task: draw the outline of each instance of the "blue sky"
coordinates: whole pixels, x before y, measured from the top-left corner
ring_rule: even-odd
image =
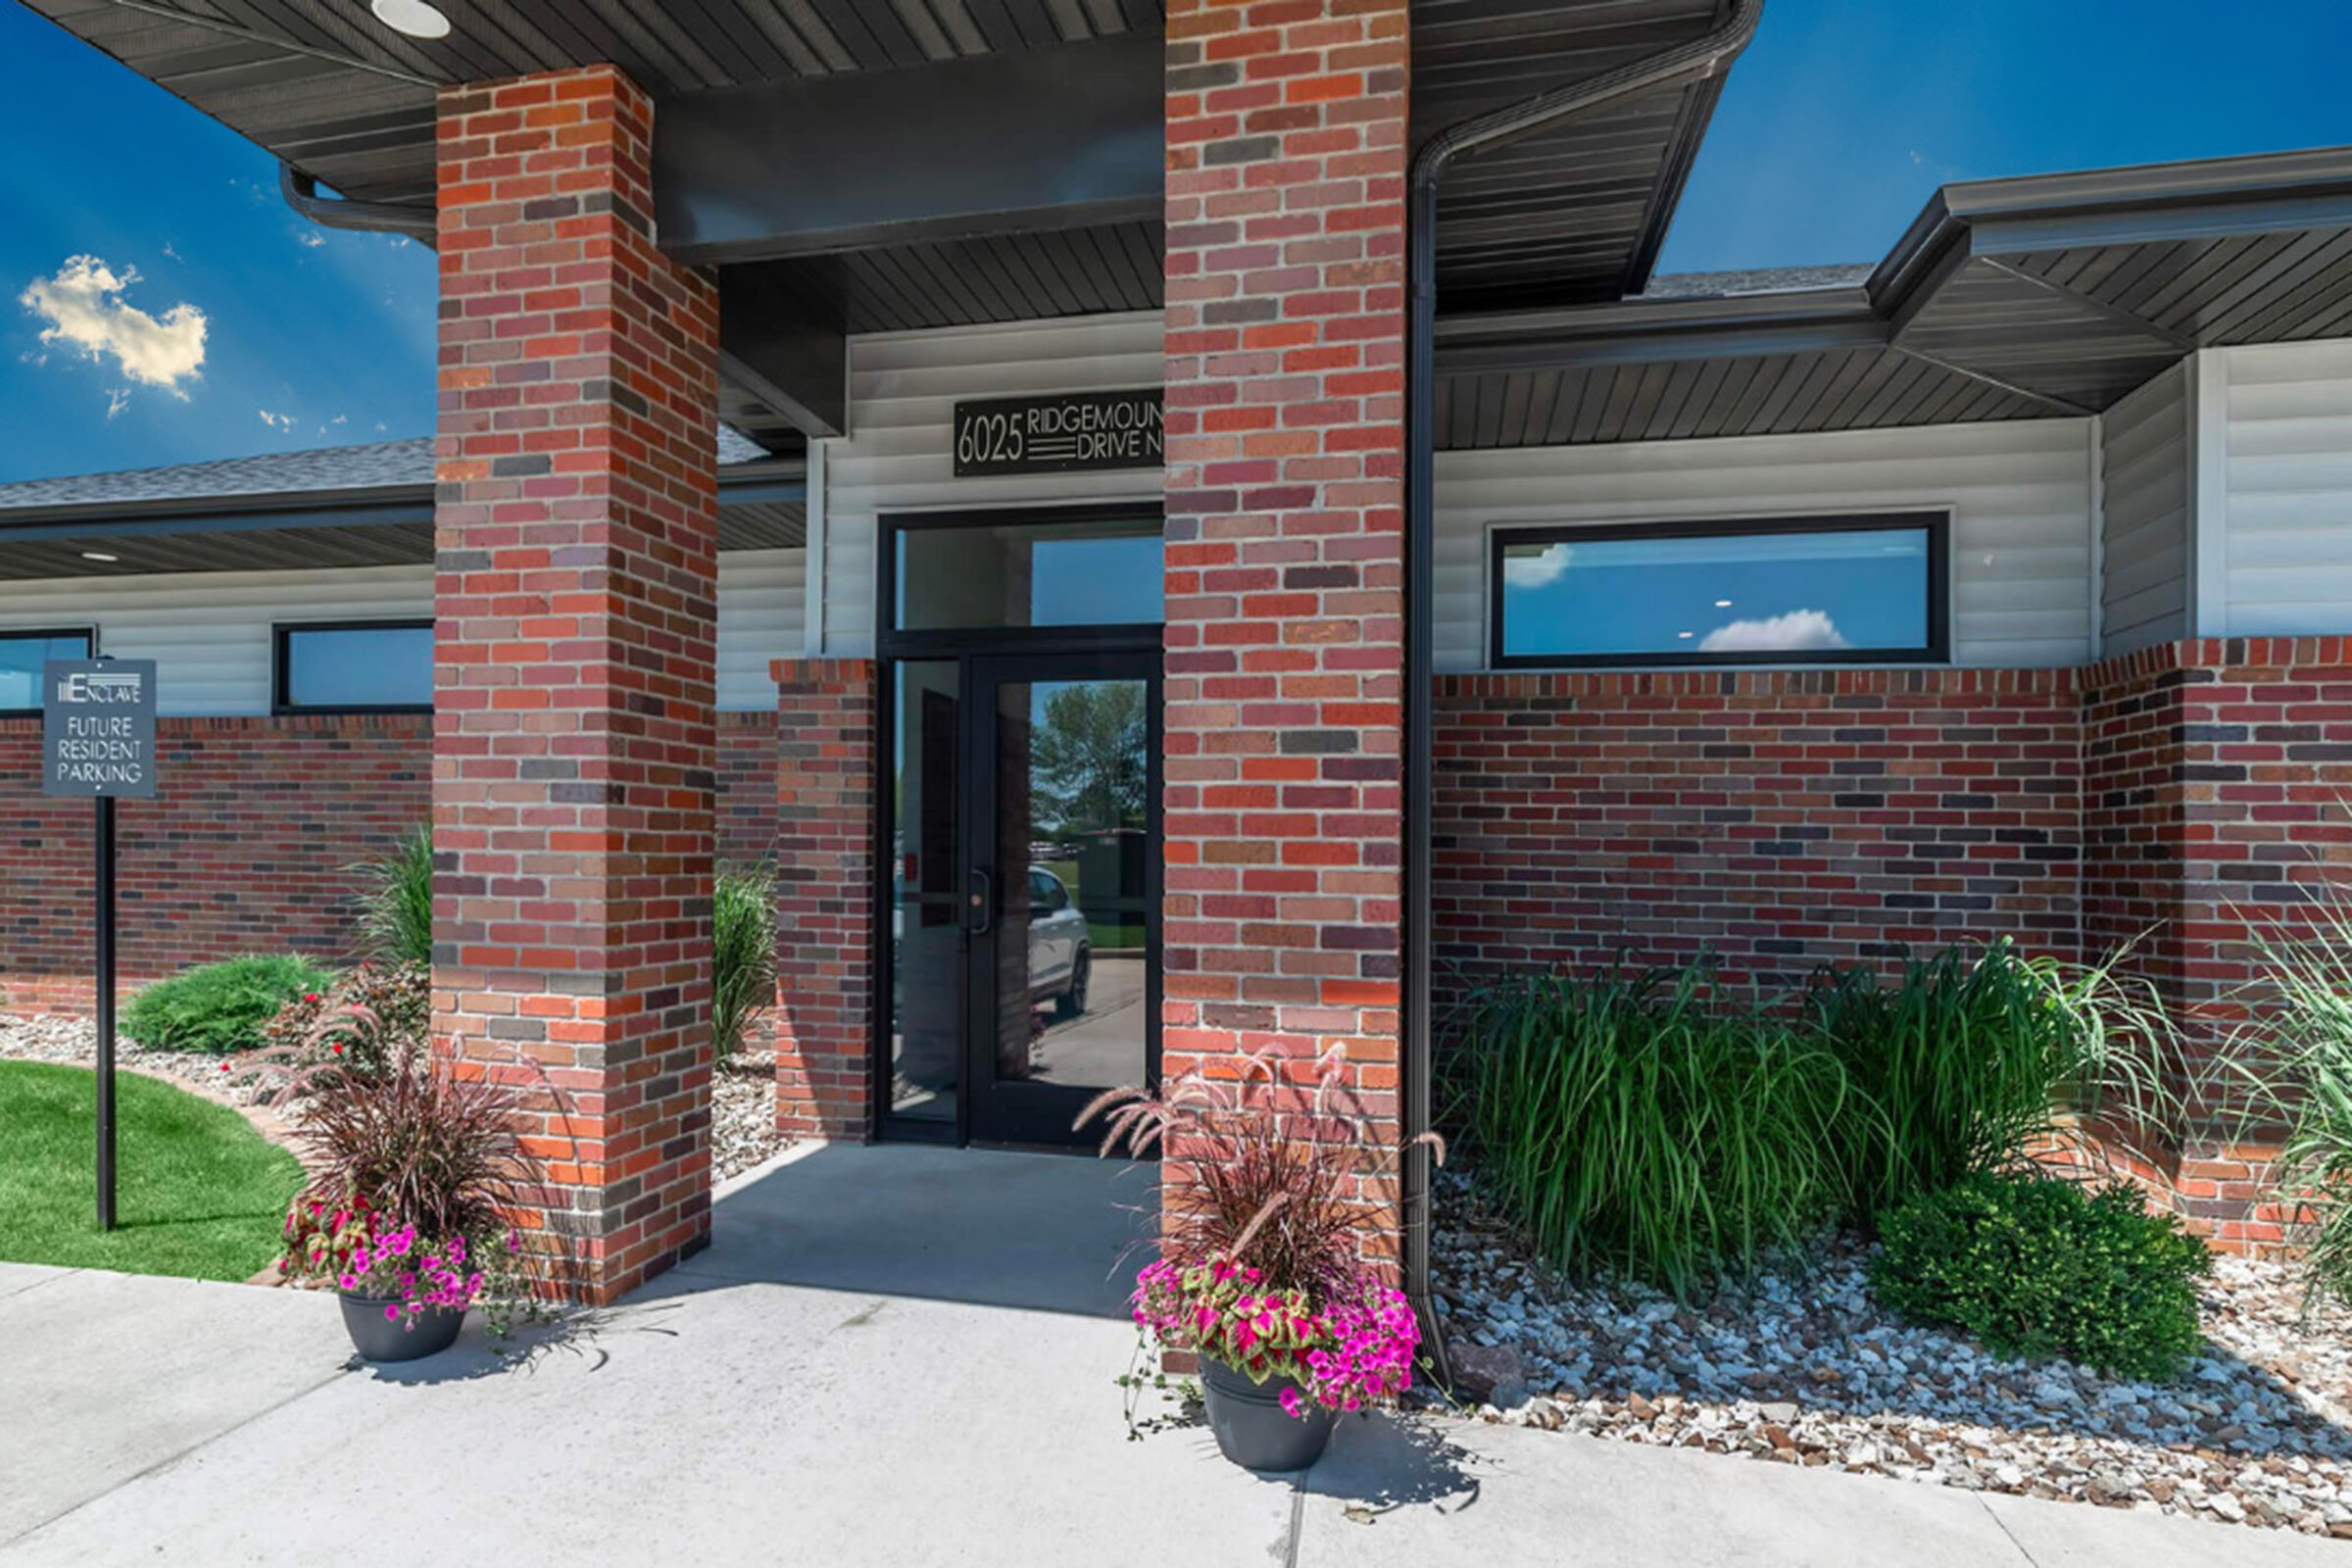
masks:
[[[431,425],[434,283],[430,253],[393,238],[313,229],[281,206],[269,157],[9,0],[0,0],[0,138],[17,151],[0,172],[0,481],[426,434]],[[2206,0],[1770,0],[1762,30],[1734,73],[1660,265],[1665,271],[1878,260],[1937,184],[1947,180],[2351,141],[2352,5],[2343,0],[2274,0],[2225,7]]]
[[[296,218],[278,198],[273,159],[19,5],[0,0],[0,144],[15,149],[0,170],[0,480],[152,466],[429,433],[433,415],[434,270],[429,249],[391,238],[319,229]],[[37,280],[54,307],[129,344],[151,379],[131,375],[132,363],[109,351],[92,360],[70,338],[41,339],[57,321],[22,302]],[[201,362],[186,368],[199,316]],[[155,322],[153,330],[121,316],[125,306]],[[69,269],[75,257],[92,257],[101,268]]]
[[[1759,32],[1734,68],[1659,263],[1659,272],[1880,261],[1938,185],[1951,181],[2352,142],[2352,2],[2317,0],[1767,0]]]

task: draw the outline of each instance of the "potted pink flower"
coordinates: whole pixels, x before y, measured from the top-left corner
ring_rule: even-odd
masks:
[[[520,1238],[509,1221],[522,1188],[535,1184],[513,1091],[432,1050],[416,1022],[393,1023],[369,1007],[356,1006],[316,1027],[337,1031],[333,1045],[353,1047],[300,1070],[295,1104],[314,1179],[286,1215],[282,1271],[291,1282],[337,1291],[354,1347],[368,1360],[406,1360],[435,1352],[453,1344],[469,1308],[485,1307],[494,1333],[535,1298]],[[356,1056],[368,1069],[343,1071],[340,1064]]]
[[[1336,1050],[1317,1062],[1312,1086],[1285,1084],[1280,1058],[1261,1054],[1230,1085],[1191,1074],[1163,1095],[1123,1088],[1098,1098],[1079,1120],[1107,1119],[1103,1151],[1163,1154],[1163,1231],[1159,1258],[1140,1271],[1130,1305],[1149,1346],[1198,1358],[1209,1423],[1223,1454],[1249,1469],[1270,1472],[1303,1469],[1318,1459],[1343,1412],[1370,1410],[1409,1389],[1420,1333],[1409,1299],[1363,1257],[1363,1212],[1348,1197],[1357,1181],[1382,1175],[1395,1162],[1395,1150],[1376,1147],[1367,1118],[1341,1086],[1343,1055]]]

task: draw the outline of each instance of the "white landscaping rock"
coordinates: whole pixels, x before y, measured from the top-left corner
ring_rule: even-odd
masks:
[[[2323,1307],[2304,1319],[2302,1288],[2288,1267],[2223,1255],[2200,1291],[2208,1347],[2180,1382],[2166,1387],[2103,1378],[2082,1366],[2002,1360],[1955,1333],[1912,1325],[1877,1309],[1864,1283],[1868,1250],[1850,1240],[1831,1241],[1803,1272],[1768,1273],[1747,1290],[1688,1306],[1637,1286],[1576,1285],[1552,1279],[1480,1204],[1457,1172],[1438,1173],[1432,1283],[1452,1335],[1487,1344],[1506,1330],[1525,1364],[1529,1405],[1502,1418],[1561,1430],[1955,1486],[2352,1537],[2352,1312]]]

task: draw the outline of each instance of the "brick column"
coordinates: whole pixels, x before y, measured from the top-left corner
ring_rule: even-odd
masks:
[[[801,1138],[857,1139],[868,1132],[873,993],[874,838],[878,799],[875,665],[867,660],[808,659],[781,661],[772,667],[778,688],[775,863],[777,867],[778,971],[774,1033],[778,1129]]]
[[[577,1266],[576,1290],[608,1300],[698,1248],[708,1239],[715,520],[715,292],[706,276],[671,266],[650,235],[650,100],[620,73],[602,67],[445,91],[439,106],[440,413],[438,421],[434,813],[438,857],[435,1037],[532,1087],[549,1180],[536,1220]]]
[[[1306,1081],[1319,1051],[1344,1044],[1354,1089],[1393,1131],[1399,1076],[1404,280],[1409,38],[1406,0],[1303,5],[1282,0],[1172,0],[1167,9],[1165,1075],[1230,1072],[1239,1057],[1272,1048]],[[1398,1222],[1394,1185],[1360,1194],[1380,1210],[1369,1250],[1393,1257]]]

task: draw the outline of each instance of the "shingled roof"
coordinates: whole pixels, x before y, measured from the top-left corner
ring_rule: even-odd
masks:
[[[202,462],[194,464],[0,484],[0,513],[25,509],[127,503],[147,503],[427,487],[433,482],[432,437]],[[718,460],[722,467],[762,460],[765,451],[722,424],[719,431]]]

